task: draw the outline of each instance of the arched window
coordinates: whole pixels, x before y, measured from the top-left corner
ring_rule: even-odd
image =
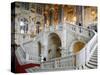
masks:
[[[38,4],[40,5],[37,4],[36,11],[38,14],[42,15],[42,5]]]

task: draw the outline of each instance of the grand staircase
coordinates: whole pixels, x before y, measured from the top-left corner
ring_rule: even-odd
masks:
[[[96,69],[98,65],[98,58],[97,49],[96,49],[90,59],[86,65],[85,63],[85,69]]]
[[[97,58],[98,54],[97,53],[97,46],[95,47],[93,46],[97,45],[97,33],[93,33],[93,35],[91,36],[89,35],[90,32],[90,30],[89,33],[87,33],[88,31],[87,29],[82,28],[84,29],[82,30],[85,30],[85,32],[81,33],[79,32],[79,28],[74,26],[73,26],[69,25],[71,26],[70,29],[72,26],[72,30],[70,31],[72,31],[83,36],[88,36],[90,37],[90,39],[88,43],[86,45],[81,51],[76,54],[62,58],[52,59],[54,60],[47,62],[49,61],[47,61],[43,63],[40,61],[40,66],[37,66],[25,68],[25,71],[28,72],[32,72],[47,71],[52,71],[56,70],[54,71],[58,70],[56,71],[61,70],[74,70],[89,69],[96,69],[98,65],[96,64],[98,63]],[[19,63],[19,64],[23,65],[24,64],[30,64],[31,61],[31,63],[35,60],[31,60],[30,62],[26,60],[26,56],[27,52],[26,54],[23,47],[22,49],[21,47],[16,51],[16,55],[18,59]],[[73,60],[76,59],[77,59],[76,65],[73,64],[75,64]],[[78,29],[78,32],[77,30],[73,30],[73,27],[75,28],[74,29]],[[36,36],[36,39],[41,36],[39,34],[37,38]],[[42,33],[41,34],[42,36]],[[87,30],[87,32],[86,31]]]

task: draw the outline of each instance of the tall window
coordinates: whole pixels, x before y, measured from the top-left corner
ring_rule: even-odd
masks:
[[[37,5],[36,12],[41,15],[42,15],[42,6],[41,5]]]

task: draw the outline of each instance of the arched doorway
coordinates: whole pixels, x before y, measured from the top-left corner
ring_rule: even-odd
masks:
[[[81,50],[85,45],[85,43],[81,41],[76,41],[73,45],[73,53],[75,54]],[[77,60],[75,55],[74,60],[74,66],[76,66],[76,62]]]
[[[53,33],[49,34],[48,38],[49,36],[48,41],[48,58],[50,59],[54,58],[61,57],[61,48],[60,50],[61,44],[61,40],[59,36],[55,33]]]
[[[78,41],[74,43],[73,48],[73,52],[76,53],[80,51],[85,45],[85,43],[80,41]]]

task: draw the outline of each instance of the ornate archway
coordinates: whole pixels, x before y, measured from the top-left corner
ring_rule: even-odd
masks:
[[[85,45],[86,44],[80,41],[78,41],[74,43],[73,48],[73,52],[76,53],[80,51]]]
[[[61,40],[59,36],[55,33],[50,33],[48,37],[48,59],[57,58],[57,57],[61,57],[61,48],[60,50],[61,44]]]
[[[77,52],[81,51],[81,50],[85,45],[85,43],[81,41],[78,41],[74,42],[72,47],[73,49],[73,53],[76,54]],[[74,66],[76,66],[76,62],[77,60],[75,55],[74,60]]]

